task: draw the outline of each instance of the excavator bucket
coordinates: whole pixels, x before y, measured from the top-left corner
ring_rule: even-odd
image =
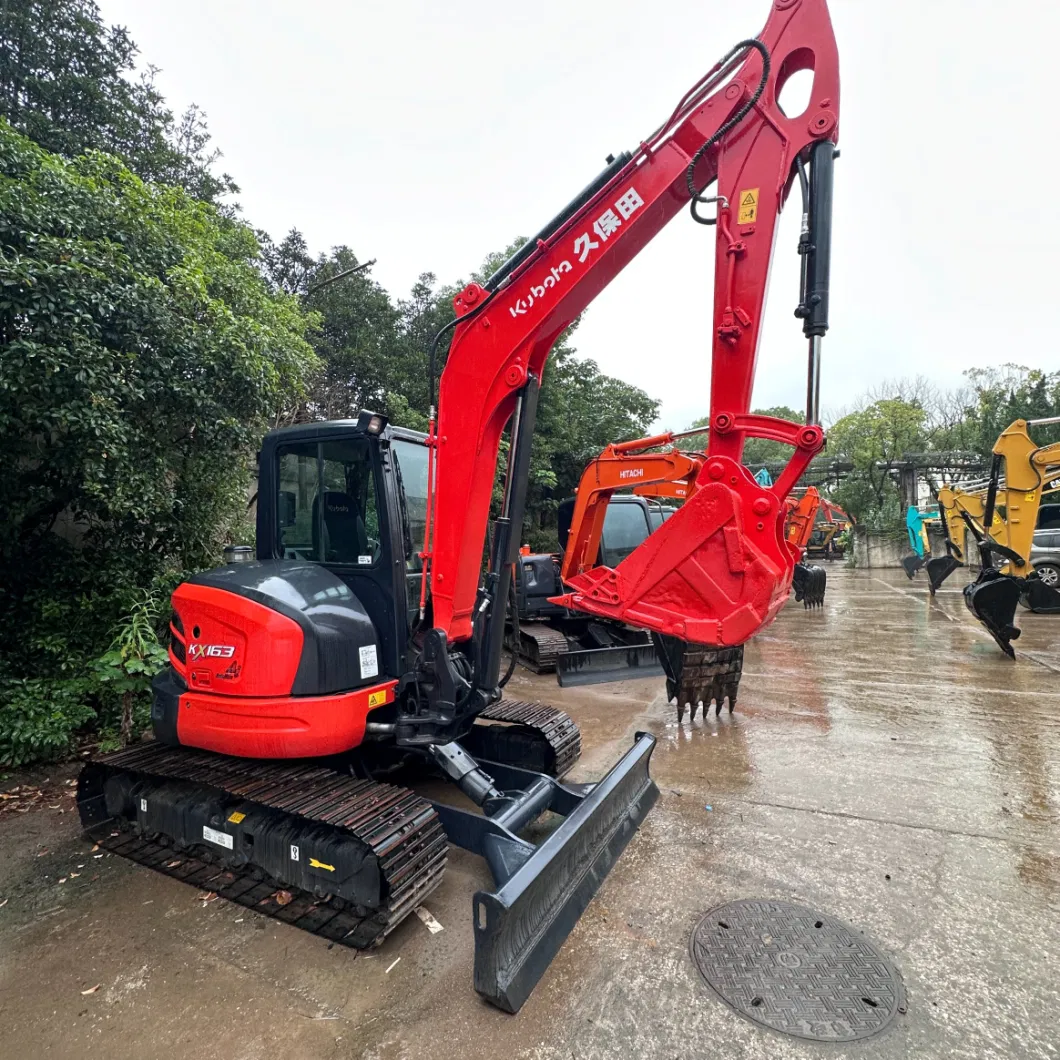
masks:
[[[796,602],[802,602],[805,608],[815,608],[823,606],[826,584],[826,570],[820,566],[797,562],[794,567],[792,584]]]
[[[1020,636],[1020,629],[1013,624],[1016,610],[1026,579],[1004,574],[993,568],[985,568],[975,582],[965,587],[964,594],[965,603],[974,616],[983,624],[1000,648],[1012,659],[1016,657],[1010,642]]]
[[[653,634],[655,649],[665,674],[668,701],[677,701],[678,723],[682,722],[686,707],[690,708],[690,719],[694,720],[700,703],[705,718],[713,701],[716,715],[720,714],[723,703],[727,698],[729,713],[733,712],[742,671],[743,657],[743,646],[729,647],[712,647],[688,643],[678,638],[661,634]]]
[[[658,788],[649,776],[649,761],[656,742],[652,735],[637,732],[634,745],[598,784],[558,784],[554,779],[485,759],[481,764],[501,788],[533,792],[538,812],[551,810],[565,817],[541,845],[535,846],[516,834],[525,825],[497,817],[484,830],[482,818],[456,806],[433,804],[450,839],[486,858],[498,889],[476,892],[473,901],[475,947],[474,986],[482,997],[508,1012],[517,1012],[547,968],[658,797]]]
[[[1042,581],[1035,572],[1023,579],[1024,585],[1023,590],[1020,595],[1020,604],[1034,613],[1049,614],[1055,614],[1060,613],[1060,593],[1056,589]]]
[[[929,559],[925,565],[928,577],[930,593],[933,595],[953,571],[962,566],[961,562],[951,555],[946,555]]]
[[[911,554],[902,559],[901,563],[904,570],[910,580],[914,579],[916,574],[924,565],[924,558],[915,554]]]

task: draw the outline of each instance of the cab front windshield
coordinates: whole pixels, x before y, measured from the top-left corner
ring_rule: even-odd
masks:
[[[377,491],[369,440],[363,437],[320,442],[300,442],[278,447],[278,514],[280,547],[284,558],[314,560],[322,563],[372,567],[381,557]]]

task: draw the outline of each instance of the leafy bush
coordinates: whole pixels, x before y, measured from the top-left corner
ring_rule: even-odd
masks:
[[[60,679],[32,678],[0,678],[0,766],[17,766],[39,761],[51,761],[63,756],[70,748],[74,736],[78,729],[94,718],[95,712],[88,703],[91,681],[86,678]]]

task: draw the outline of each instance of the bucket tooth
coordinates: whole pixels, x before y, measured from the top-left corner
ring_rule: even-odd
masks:
[[[986,568],[974,582],[964,588],[964,597],[967,607],[984,626],[1004,653],[1014,660],[1015,654],[1010,642],[1020,636],[1020,629],[1014,625],[1015,612],[1027,580],[1002,573],[993,568]]]

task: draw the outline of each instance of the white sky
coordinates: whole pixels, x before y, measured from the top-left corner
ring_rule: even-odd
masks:
[[[396,296],[403,296],[421,271],[433,271],[444,282],[466,277],[488,253],[538,229],[603,167],[606,154],[632,148],[669,114],[683,92],[735,42],[762,29],[769,0],[555,0],[477,5],[426,0],[280,3],[276,0],[100,0],[105,20],[127,25],[145,60],[162,68],[158,84],[175,112],[194,101],[204,108],[223,163],[241,186],[244,216],[277,237],[298,226],[315,252],[345,242],[363,259],[379,258],[372,275]],[[841,159],[837,165],[831,325],[825,349],[822,403],[835,412],[884,379],[922,374],[945,386],[958,384],[963,368],[1010,361],[1050,370],[1060,368],[1055,301],[1057,243],[1055,54],[1060,8],[1053,0],[831,0],[842,75]],[[677,429],[708,410],[713,234],[680,214],[592,305],[577,335],[578,351],[662,401],[661,424]],[[754,394],[757,406],[804,403],[805,343],[792,311],[797,299],[797,194],[782,218]]]

